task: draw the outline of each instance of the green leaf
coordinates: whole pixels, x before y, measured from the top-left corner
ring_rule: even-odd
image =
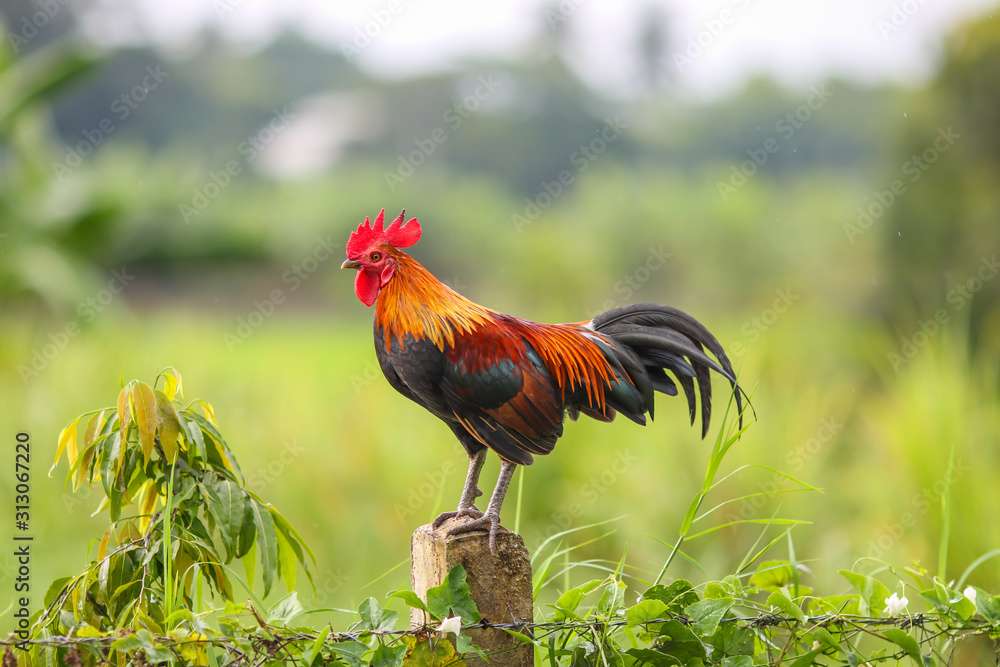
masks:
[[[884,637],[902,648],[919,666],[923,665],[918,642],[909,634],[898,628],[890,628],[883,632]]]
[[[254,545],[256,538],[256,527],[253,509],[253,501],[248,497],[244,505],[243,516],[240,531],[238,537],[235,557],[242,558],[248,554]]]
[[[321,654],[324,645],[331,630],[329,625],[321,629],[309,648],[302,653],[302,660],[306,666],[311,666]]]
[[[269,593],[278,570],[277,557],[277,541],[273,519],[265,507],[255,501],[250,501],[257,536],[256,543],[258,547],[258,553],[264,587],[265,596]]]
[[[976,606],[979,613],[993,625],[1000,624],[1000,596],[989,595],[985,590],[976,587]]]
[[[633,648],[626,651],[625,653],[635,659],[635,664],[642,666],[650,665],[654,667],[674,667],[682,664],[679,659],[657,650],[646,648]],[[555,665],[554,658],[550,665]]]
[[[331,646],[331,652],[345,662],[351,667],[363,667],[367,664],[363,657],[369,649],[367,645],[355,640],[350,640],[336,643]]]
[[[664,602],[672,613],[682,614],[684,608],[699,601],[699,598],[688,580],[678,579],[667,586],[661,585],[656,585],[646,590],[643,594],[643,599],[655,599]]]
[[[714,598],[700,601],[685,608],[685,612],[691,620],[693,631],[702,636],[714,635],[723,616],[735,604],[731,598]]]
[[[457,652],[464,655],[471,654],[476,655],[483,659],[481,662],[489,662],[485,652],[473,643],[471,636],[465,634],[455,637],[455,645]],[[454,664],[451,660],[443,664],[450,665]]]
[[[243,528],[247,502],[250,502],[244,491],[235,483],[227,479],[220,479],[210,490],[210,500],[209,509],[218,524],[219,530],[226,555],[226,562],[232,559],[238,551],[240,533]]]
[[[280,575],[288,591],[293,591],[296,586],[296,559],[294,550],[282,533],[279,530],[277,534],[278,548],[278,559]]]
[[[457,564],[448,574],[445,580],[441,585],[430,588],[427,592],[427,610],[435,619],[440,620],[453,615],[459,615],[465,623],[477,623],[481,618],[467,582],[466,572],[463,566]]]
[[[373,597],[369,597],[359,605],[358,612],[366,629],[377,631],[382,630],[390,630],[394,629],[398,614],[394,611],[383,609],[377,600]]]
[[[791,565],[788,561],[782,560],[772,560],[770,561],[762,561],[758,566],[754,574],[750,579],[750,584],[764,590],[771,590],[780,588],[787,585],[793,581],[794,573]]]
[[[806,615],[803,611],[791,598],[787,590],[783,588],[779,588],[771,593],[767,599],[767,604],[777,608],[785,615],[800,621],[805,619]]]
[[[815,663],[815,659],[822,651],[819,649],[814,649],[802,655],[791,664],[791,667],[812,667]]]
[[[293,591],[288,595],[277,603],[268,611],[266,620],[272,624],[287,626],[295,618],[304,612],[303,608],[297,597],[297,593]]]
[[[712,636],[710,643],[719,655],[728,656],[752,656],[754,652],[754,633],[750,628],[741,626],[735,623],[725,623],[720,625],[716,633]]]
[[[44,597],[44,606],[47,607],[53,603],[62,592],[64,588],[72,579],[69,577],[62,577],[54,580],[49,586]]]
[[[390,593],[387,597],[403,600],[409,607],[422,610],[427,612],[427,608],[425,604],[413,591],[407,590],[399,590]]]
[[[579,586],[567,590],[558,597],[554,605],[558,612],[557,616],[561,619],[566,618],[578,618],[575,612],[584,597],[598,588],[605,581],[602,579],[592,579]]]
[[[845,569],[837,571],[848,580],[861,596],[860,612],[864,615],[882,616],[885,609],[885,601],[890,595],[890,591],[883,583],[871,576]]]
[[[626,615],[626,620],[629,627],[645,624],[655,620],[663,618],[664,613],[668,610],[667,604],[660,600],[652,599],[647,599],[639,602],[627,610]]]
[[[375,652],[372,659],[371,667],[402,667],[407,650],[405,645],[392,646],[382,645]]]
[[[732,656],[726,657],[722,660],[721,667],[753,667],[753,660],[751,656],[747,655],[740,655],[738,656]]]
[[[686,665],[695,660],[703,660],[706,656],[706,651],[703,644],[690,628],[678,621],[672,620],[664,623],[660,629],[660,633],[655,643],[655,648],[665,654],[677,659],[679,664]]]
[[[309,547],[290,523],[274,506],[269,508],[276,527],[278,531],[285,539],[291,548],[300,564],[310,580],[312,582],[312,577],[308,562],[305,557],[307,554],[314,563],[315,561],[315,556]]]

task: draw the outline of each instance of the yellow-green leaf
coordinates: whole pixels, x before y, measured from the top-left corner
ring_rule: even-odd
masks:
[[[79,417],[75,419],[61,431],[58,440],[57,449],[53,463],[49,471],[50,476],[65,452],[71,467],[75,462],[77,455],[77,434],[79,422]]]
[[[97,556],[97,560],[99,561],[103,560],[107,552],[107,548],[109,543],[111,533],[111,529],[109,527],[104,533],[98,547]]]
[[[158,495],[157,487],[153,480],[147,480],[143,485],[142,491],[138,494],[139,502],[138,515],[139,513],[139,529],[142,534],[145,534],[150,524]]]
[[[131,418],[130,404],[131,382],[123,387],[118,396],[117,403],[117,409],[121,434],[121,438],[123,445],[127,440],[127,434],[128,428]],[[121,450],[124,452],[124,445]]]
[[[75,470],[72,487],[75,492],[88,478],[91,466],[96,455],[97,448],[93,447],[88,447],[84,452],[83,456],[79,460],[79,462]]]
[[[278,559],[280,574],[288,591],[293,592],[296,587],[296,556],[291,545],[280,531],[276,531],[278,550]]]
[[[87,447],[92,444],[103,429],[107,421],[107,410],[102,410],[91,417],[85,430],[84,443]]]
[[[75,630],[75,636],[81,638],[97,638],[106,636],[104,633],[88,624],[85,623]]]
[[[101,513],[105,509],[107,508],[110,502],[107,496],[103,496],[97,507],[90,516],[94,517]]]
[[[131,401],[134,412],[144,459],[144,462],[148,462],[153,452],[158,421],[157,401],[152,388],[144,382],[135,382],[131,391]]]
[[[206,418],[209,422],[215,426],[218,426],[215,413],[214,408],[211,404],[206,401],[202,400],[200,403],[203,412]]]
[[[164,370],[162,374],[164,378],[164,393],[169,400],[173,400],[177,397],[183,395],[183,384],[182,377],[179,371],[173,367],[169,367]]]
[[[156,391],[157,410],[159,417],[159,432],[160,442],[168,462],[174,463],[178,449],[178,438],[181,430],[179,417],[171,401],[164,392]]]

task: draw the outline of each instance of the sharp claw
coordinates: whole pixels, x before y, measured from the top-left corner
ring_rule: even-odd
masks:
[[[448,535],[455,535],[478,531],[488,527],[489,535],[489,548],[492,554],[496,555],[496,539],[500,526],[500,520],[498,515],[487,513],[472,521],[456,526],[448,531]]]
[[[472,507],[460,507],[455,511],[449,512],[445,512],[438,516],[432,523],[432,527],[435,529],[439,528],[443,523],[450,519],[458,517],[470,517],[474,519],[478,519],[484,515],[474,506]]]

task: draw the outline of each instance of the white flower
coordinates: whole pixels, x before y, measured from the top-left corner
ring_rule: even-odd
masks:
[[[963,591],[963,596],[967,599],[974,604],[976,603],[976,589],[971,586],[967,586]]]
[[[456,616],[444,619],[438,627],[437,631],[443,634],[450,633],[454,634],[457,638],[460,635],[462,627],[462,618]]]
[[[899,615],[908,607],[908,600],[905,596],[900,598],[894,591],[890,597],[885,599],[885,614],[891,617]]]

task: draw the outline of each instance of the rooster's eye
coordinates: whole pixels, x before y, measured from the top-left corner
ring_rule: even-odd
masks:
[[[377,252],[373,252],[370,256],[371,261],[375,261],[375,262],[379,261],[382,257],[381,253]]]

